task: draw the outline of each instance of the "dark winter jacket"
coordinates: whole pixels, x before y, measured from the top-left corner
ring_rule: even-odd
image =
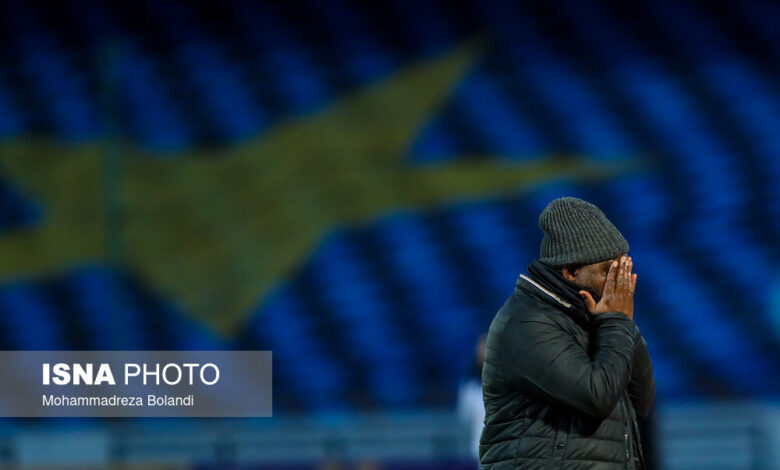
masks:
[[[514,469],[568,469],[612,470],[641,468],[641,455],[636,417],[646,417],[654,401],[655,387],[647,346],[632,319],[618,312],[587,315],[550,289],[550,284],[523,275],[518,280],[514,293],[498,312],[489,329],[482,379],[486,416],[480,443],[480,465],[485,470]]]

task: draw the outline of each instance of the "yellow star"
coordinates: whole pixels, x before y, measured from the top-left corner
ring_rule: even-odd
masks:
[[[149,158],[142,151],[127,149],[122,157],[121,216],[121,242],[124,264],[155,289],[223,334],[232,334],[273,285],[291,273],[327,232],[340,225],[365,222],[392,208],[433,206],[456,197],[471,197],[520,188],[555,177],[568,176],[588,178],[615,174],[616,168],[603,168],[581,159],[541,158],[520,166],[496,159],[466,159],[441,165],[405,166],[402,157],[425,121],[437,109],[475,59],[480,46],[471,43],[435,60],[418,64],[354,94],[313,115],[289,120],[273,127],[257,139],[219,151],[193,151],[171,159]],[[41,226],[7,232],[0,236],[0,278],[41,275],[69,268],[74,265],[105,261],[107,238],[102,152],[99,145],[68,147],[32,143],[4,144],[0,157],[5,172],[21,183],[26,193],[44,204],[45,212]]]

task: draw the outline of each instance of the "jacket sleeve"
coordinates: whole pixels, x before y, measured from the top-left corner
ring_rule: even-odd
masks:
[[[590,342],[591,352],[587,351],[575,341],[574,337],[548,315],[541,314],[515,318],[506,324],[507,329],[503,338],[505,378],[509,384],[540,400],[569,408],[575,411],[599,418],[608,417],[629,385],[636,338],[639,334],[634,321],[621,313],[610,312],[594,316]]]
[[[655,384],[652,365],[649,354],[647,344],[642,336],[638,334],[635,340],[636,344],[636,348],[633,358],[631,378],[628,389],[631,400],[638,417],[645,418],[649,415],[653,405],[655,397]]]

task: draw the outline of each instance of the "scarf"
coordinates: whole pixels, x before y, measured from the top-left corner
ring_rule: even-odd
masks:
[[[588,323],[590,320],[590,314],[584,301],[578,292],[584,289],[575,283],[565,278],[562,274],[560,270],[549,266],[538,260],[534,260],[527,268],[528,273],[533,280],[545,288],[556,294],[571,305],[570,313],[576,320],[580,320]]]

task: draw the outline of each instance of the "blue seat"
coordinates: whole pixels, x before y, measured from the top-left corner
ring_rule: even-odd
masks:
[[[388,75],[398,65],[392,56],[392,51],[388,50],[382,42],[378,41],[373,29],[351,6],[343,1],[329,1],[327,5],[314,2],[306,6],[310,14],[315,15],[328,32],[332,41],[321,45],[325,49],[331,48],[326,53],[334,54],[339,61],[330,68],[337,74],[341,68],[351,83],[361,84]]]
[[[83,339],[91,342],[78,347],[96,349],[115,349],[119,344],[116,340],[121,337],[121,350],[146,347],[142,322],[142,313],[133,309],[131,295],[123,290],[112,273],[100,269],[88,267],[76,272],[66,281],[72,291],[77,310],[75,312],[80,321],[74,323],[80,324],[84,330]]]
[[[29,200],[21,193],[14,182],[8,181],[0,177],[0,233],[8,229],[18,228],[33,225],[41,219],[43,211],[39,204]]]
[[[6,349],[31,350],[48,350],[67,349],[62,324],[64,320],[59,314],[55,306],[50,302],[42,289],[23,282],[18,282],[2,287],[0,291],[0,309],[2,313],[0,317],[4,326],[5,333],[3,335]]]
[[[124,98],[122,104],[127,111],[127,124],[132,135],[136,136],[145,146],[153,150],[164,151],[177,150],[192,145],[193,137],[191,132],[170,96],[155,69],[153,61],[131,43],[124,43],[119,51],[120,59],[119,67],[121,71],[119,87]]]
[[[459,91],[455,102],[462,108],[471,129],[480,136],[480,142],[487,146],[474,152],[489,152],[513,160],[536,158],[550,147],[541,138],[530,117],[524,114],[520,107],[512,106],[513,96],[502,85],[502,81],[492,77],[486,73],[477,71],[470,76]]]
[[[4,71],[0,67],[0,140],[19,135],[25,131],[27,126],[25,114],[19,108],[16,104],[13,95],[9,91],[8,87],[5,83],[4,76]]]

